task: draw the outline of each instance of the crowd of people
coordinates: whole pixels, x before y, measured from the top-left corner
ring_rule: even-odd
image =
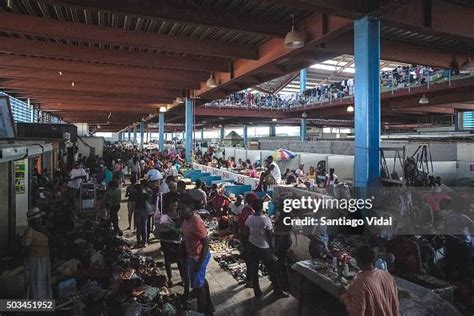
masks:
[[[261,197],[255,192],[250,192],[245,195],[226,194],[223,185],[215,184],[209,187],[199,179],[193,183],[183,177],[183,169],[190,167],[184,163],[181,152],[163,152],[141,151],[136,148],[119,144],[107,146],[102,157],[78,158],[69,174],[54,179],[55,194],[62,195],[72,218],[80,215],[77,202],[81,182],[88,179],[96,183],[99,191],[95,207],[97,221],[105,222],[119,237],[125,229],[137,235],[135,249],[147,248],[150,240],[155,238],[160,241],[168,287],[174,286],[171,264],[177,264],[186,299],[197,298],[197,311],[210,316],[214,311],[210,286],[206,278],[206,271],[211,258],[209,239],[208,219],[217,218],[218,226],[228,228],[239,240],[246,266],[245,284],[253,289],[256,299],[262,296],[259,279],[259,268],[262,264],[267,270],[276,299],[288,297],[291,285],[287,263],[289,250],[292,245],[291,226],[283,224],[283,212],[279,206],[270,214],[265,204],[268,197]],[[361,271],[355,281],[348,287],[341,288],[341,300],[350,315],[399,315],[399,303],[394,277],[382,266],[376,266],[376,255],[371,247],[364,245],[355,250],[355,257]],[[285,183],[303,188],[319,185],[330,191],[340,182],[332,168],[326,173],[311,166],[306,173],[303,163],[295,170],[282,172],[277,162],[270,156],[261,163],[253,163],[249,160],[218,158],[212,153],[198,150],[195,157],[197,162],[235,170],[246,170],[261,179],[256,190],[266,191],[270,185]],[[39,285],[47,282],[47,238],[39,227],[40,211],[33,210],[28,213],[29,228],[23,238],[23,244],[30,259],[25,262],[37,277],[27,276],[27,298],[51,297],[49,289]],[[331,242],[328,232],[317,230],[310,237],[309,252],[313,258],[327,258]],[[425,195],[426,203],[435,208],[450,199],[436,190],[430,195]],[[118,219],[122,198],[122,186],[127,203],[127,227],[121,227]],[[397,257],[402,258],[403,253],[397,253]]]
[[[281,185],[289,185],[304,189],[312,189],[318,187],[326,188],[330,192],[339,182],[334,168],[330,168],[328,173],[323,165],[316,167],[310,166],[305,172],[305,164],[299,164],[298,168],[293,170],[287,167],[283,173],[277,163],[272,156],[267,157],[262,165],[259,160],[253,162],[249,159],[244,160],[240,158],[230,157],[226,157],[224,152],[220,158],[212,153],[197,151],[196,155],[196,159],[198,163],[220,169],[228,170],[254,178],[260,179],[259,186],[255,189],[258,191],[266,191],[269,186],[278,184]]]
[[[327,79],[313,87],[306,90],[302,93],[288,94],[284,94],[280,93],[274,94],[259,92],[240,92],[229,95],[227,98],[215,100],[206,106],[223,107],[269,108],[276,109],[286,109],[310,104],[334,101],[353,96],[355,84],[354,78],[349,78],[338,81],[331,81]],[[453,71],[449,69],[434,68],[420,65],[407,65],[405,66],[399,66],[391,70],[381,71],[380,80],[381,91],[387,90],[404,88],[435,83],[441,81],[448,80]]]

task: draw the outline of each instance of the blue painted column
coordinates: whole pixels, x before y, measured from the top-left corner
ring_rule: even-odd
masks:
[[[220,141],[223,142],[225,137],[225,129],[223,125],[221,125],[220,128]]]
[[[276,135],[276,126],[274,125],[270,125],[269,128],[269,136],[271,137],[275,137]]]
[[[131,141],[131,129],[129,126],[128,131],[128,141]]]
[[[164,150],[165,137],[164,132],[165,126],[164,113],[159,113],[159,137],[158,135],[159,141],[159,150],[162,151]]]
[[[303,112],[301,120],[300,131],[300,139],[301,141],[305,141],[306,140],[307,132],[307,116],[306,112]]]
[[[140,122],[140,142],[141,148],[143,148],[144,142],[144,122]]]
[[[300,72],[300,92],[302,93],[306,90],[307,80],[307,69],[301,69]]]
[[[355,157],[354,178],[355,186],[360,188],[377,185],[380,177],[380,143],[381,129],[380,82],[380,22],[378,18],[367,16],[354,21],[354,41],[355,63],[356,72],[355,75],[355,146]]]
[[[243,127],[243,137],[244,147],[247,148],[248,146],[248,128],[247,124],[244,124]]]
[[[201,131],[201,142],[204,142],[204,128],[202,128]]]
[[[136,124],[133,128],[134,134],[133,139],[133,143],[137,143],[137,127]]]
[[[186,162],[192,162],[193,139],[193,127],[194,123],[193,116],[193,102],[191,99],[187,98],[185,100],[185,158]]]

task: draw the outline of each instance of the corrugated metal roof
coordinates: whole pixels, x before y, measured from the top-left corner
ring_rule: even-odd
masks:
[[[15,13],[40,17],[45,17],[51,19],[125,29],[143,32],[148,32],[197,39],[210,39],[222,42],[242,46],[257,47],[270,38],[260,34],[253,34],[214,27],[199,26],[161,20],[157,18],[143,17],[118,13],[102,11],[95,9],[87,9],[75,7],[59,3],[46,3],[36,0],[19,0],[11,2],[11,11]],[[292,13],[297,18],[303,18],[306,14],[302,11],[271,4],[261,4],[246,0],[196,0],[187,2],[189,6],[207,7],[215,9],[224,9],[238,14],[271,18],[276,21],[289,21]]]
[[[431,48],[438,48],[451,50],[461,52],[471,52],[474,48],[474,42],[469,42],[457,40],[449,37],[442,37],[430,34],[420,34],[420,33],[399,27],[386,26],[382,25],[381,28],[381,37],[383,38],[400,41],[413,43],[419,45],[424,45]]]

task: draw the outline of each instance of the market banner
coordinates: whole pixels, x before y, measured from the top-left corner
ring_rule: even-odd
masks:
[[[259,179],[254,178],[229,171],[211,167],[195,163],[192,164],[194,169],[200,170],[203,172],[209,172],[213,176],[221,176],[223,180],[232,180],[236,183],[240,184],[251,185],[253,190],[257,187],[259,182]]]

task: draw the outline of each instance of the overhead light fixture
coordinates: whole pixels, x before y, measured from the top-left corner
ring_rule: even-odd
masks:
[[[101,129],[101,126],[99,125],[97,125],[97,129]]]
[[[58,73],[61,77],[63,75],[62,71],[58,71]]]
[[[300,48],[304,46],[305,42],[303,34],[295,30],[295,24],[294,15],[291,15],[292,19],[292,26],[291,31],[288,32],[285,37],[284,44],[285,48],[292,49]]]
[[[302,118],[307,118],[308,117],[306,112],[303,112],[302,114]]]
[[[206,85],[210,88],[214,88],[218,86],[218,85],[215,79],[214,78],[213,74],[212,72],[209,78],[206,83]]]
[[[429,104],[429,100],[424,93],[423,96],[419,99],[418,103],[421,104]]]
[[[351,105],[349,105],[346,110],[348,111],[346,112],[354,112],[354,107]]]
[[[175,99],[175,103],[179,104],[184,103],[184,101],[182,97],[178,97]]]
[[[277,120],[277,118],[272,118],[272,122],[276,122]]]
[[[165,113],[167,111],[166,107],[162,106],[164,107],[160,107],[159,112],[161,113]]]
[[[470,73],[474,73],[474,65],[473,60],[472,62],[470,55],[467,60],[461,65],[459,69],[460,73],[468,74]]]
[[[75,82],[73,80],[71,83],[72,88],[73,87],[75,86]]]

